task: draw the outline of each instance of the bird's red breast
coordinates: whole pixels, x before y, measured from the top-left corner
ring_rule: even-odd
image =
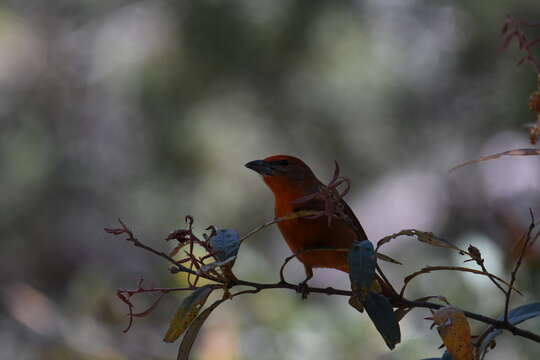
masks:
[[[282,217],[295,211],[304,210],[324,210],[324,201],[317,199],[309,200],[303,203],[294,203],[297,199],[317,192],[323,185],[316,177],[310,168],[301,160],[292,156],[276,155],[265,159],[249,162],[246,166],[260,173],[268,187],[272,190],[275,198],[275,217]],[[346,249],[350,248],[354,240],[360,240],[352,228],[345,221],[333,218],[329,225],[326,215],[315,219],[303,218],[297,218],[279,222],[278,226],[286,242],[293,253],[306,249],[321,248],[337,248]],[[347,272],[347,253],[343,251],[311,251],[297,256],[309,272],[313,268],[332,268]],[[349,206],[341,199],[346,213],[356,224],[361,231],[364,239],[367,239],[358,221]]]

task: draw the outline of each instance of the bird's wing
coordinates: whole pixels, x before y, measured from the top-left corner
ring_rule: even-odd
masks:
[[[352,219],[353,223],[360,233],[361,234],[357,234],[362,238],[358,240],[368,240],[368,238],[366,234],[359,221],[350,207],[342,198],[341,203],[341,205],[342,203],[345,214],[351,219]]]
[[[340,206],[341,204],[345,213],[352,221],[354,226],[358,229],[360,240],[367,240],[368,238],[364,230],[356,216],[353,211],[350,207],[345,201],[346,200],[341,199]],[[294,211],[305,210],[325,210],[325,202],[320,199],[312,199],[295,206]]]

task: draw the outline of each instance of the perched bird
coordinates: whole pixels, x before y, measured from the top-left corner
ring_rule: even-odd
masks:
[[[325,210],[325,201],[319,198],[313,198],[304,202],[294,201],[317,192],[324,186],[317,178],[311,169],[301,160],[291,156],[277,155],[261,160],[255,160],[244,165],[262,175],[264,181],[274,194],[275,200],[275,217],[281,217],[302,210]],[[368,238],[350,207],[341,199],[339,204],[349,221],[353,223],[356,231],[344,219],[332,218],[330,222],[326,214],[314,219],[302,217],[279,222],[278,226],[291,251],[295,253],[306,249],[321,248],[350,248],[354,240],[364,240]],[[309,251],[297,256],[304,266],[307,278],[300,284],[304,286],[313,275],[313,268],[331,268],[348,272],[347,259],[347,253],[343,251]]]

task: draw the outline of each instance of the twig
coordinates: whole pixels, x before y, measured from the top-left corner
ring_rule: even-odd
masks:
[[[285,259],[284,262],[281,267],[279,272],[280,278],[280,282],[285,283],[286,283],[285,279],[284,278],[284,270],[287,264],[293,259],[304,253],[316,251],[330,251],[343,252],[347,252],[350,250],[346,248],[310,248],[308,249],[304,249],[293,254]]]
[[[492,325],[496,328],[503,329],[509,331],[514,335],[520,336],[534,341],[540,343],[540,336],[532,332],[521,329],[509,323],[491,318],[483,315],[467,311],[463,311],[466,317],[488,324]],[[411,301],[398,296],[389,298],[392,305],[397,308],[402,308],[406,307],[411,308],[417,308],[438,309],[444,306],[442,305],[429,302],[415,301]],[[250,286],[255,288],[257,293],[264,290],[271,289],[289,289],[298,292],[299,286],[287,283],[276,283],[266,284],[249,282],[240,280],[234,285],[245,286]],[[337,295],[350,297],[353,293],[347,290],[335,289],[331,287],[324,288],[308,287],[308,291],[311,293],[317,293],[329,295]],[[241,293],[253,293],[247,291]],[[239,293],[235,295],[241,295]]]
[[[512,284],[507,283],[507,282],[493,274],[489,274],[485,272],[473,269],[463,267],[449,266],[437,266],[429,267],[429,266],[423,268],[420,270],[411,274],[404,279],[404,284],[400,292],[400,296],[403,296],[405,290],[410,281],[414,278],[422,274],[428,273],[432,271],[439,271],[443,270],[458,271],[469,272],[481,275],[487,276],[491,276],[509,287],[508,291],[513,290],[517,292],[521,295],[523,294],[520,291],[512,287]]]
[[[516,38],[520,49],[526,53],[517,63],[517,65],[527,62],[531,64],[537,74],[540,74],[540,64],[532,52],[533,46],[537,45],[540,38],[533,39],[532,41],[527,41],[527,38],[524,32],[521,28],[522,26],[529,27],[537,27],[539,24],[519,20],[515,20],[512,16],[507,16],[505,23],[502,29],[503,40],[499,48],[501,52],[505,51],[514,38]],[[507,32],[511,29],[510,33]]]
[[[504,318],[504,322],[508,323],[508,319],[509,305],[511,294],[511,290],[516,280],[517,273],[520,267],[526,250],[528,246],[531,239],[531,234],[535,227],[535,220],[533,211],[530,208],[529,210],[531,218],[531,222],[528,229],[522,249],[515,266],[511,274],[510,285],[506,293],[505,305]]]
[[[104,228],[105,231],[114,235],[127,234],[128,237],[125,240],[132,243],[136,247],[138,247],[150,252],[172,263],[176,267],[170,269],[171,273],[185,272],[193,275],[197,275],[197,272],[186,267],[181,264],[165,253],[157,250],[151,247],[144,244],[135,237],[134,236],[132,231],[125,225],[121,219],[118,220],[122,227],[122,229],[116,229]],[[214,281],[219,282],[219,279],[208,275],[207,279]]]
[[[231,298],[245,294],[252,294],[271,289],[286,289],[298,292],[301,290],[299,285],[292,284],[282,281],[275,283],[258,283],[237,279],[219,279],[203,272],[200,277],[216,282],[213,286],[223,288],[226,293],[235,286],[248,287],[252,289],[244,290],[228,296]],[[531,340],[540,343],[540,336],[532,332],[518,328],[506,321],[501,321],[468,311],[463,311],[466,317],[491,325],[495,328],[505,329],[515,335],[523,337]],[[188,268],[179,264],[166,254],[143,244],[139,240],[134,237],[132,232],[119,219],[122,229],[106,229],[107,232],[117,235],[126,233],[128,236],[127,240],[133,243],[134,245],[150,252],[173,263],[177,268],[177,272],[187,272],[196,275],[196,273]],[[410,301],[399,295],[389,297],[389,300],[395,308],[416,308],[439,309],[443,305],[424,301]],[[330,287],[323,288],[306,286],[309,293],[315,293],[350,297],[353,293],[348,290],[337,289]],[[128,305],[130,317],[129,329],[133,321],[133,306],[127,297],[120,290],[119,298]],[[307,249],[306,251],[348,251],[348,249]],[[488,275],[477,270],[468,269],[462,271],[468,271]],[[285,263],[289,261],[301,253],[288,257]],[[440,267],[449,270],[456,270],[455,267]],[[176,288],[179,292],[182,288]]]
[[[526,330],[521,329],[507,322],[498,320],[475,313],[467,311],[464,311],[465,316],[472,319],[488,324],[492,325],[496,328],[502,329],[506,330],[510,332],[514,335],[523,337],[529,339],[538,343],[540,343],[540,335],[534,333]],[[391,299],[391,302],[394,306],[409,307],[436,309],[443,307],[443,305],[427,302],[421,302],[411,301],[404,299]]]
[[[302,211],[297,211],[286,215],[282,217],[276,218],[261,225],[255,228],[240,238],[240,245],[248,238],[252,236],[258,232],[274,224],[284,221],[302,217],[309,217],[313,216],[320,215],[321,211],[301,210]]]
[[[474,247],[473,245],[469,245],[468,250],[468,254],[470,257],[470,259],[465,261],[466,262],[471,261],[475,261],[477,265],[481,267],[482,271],[484,271],[495,286],[500,289],[503,293],[504,294],[506,294],[506,290],[499,284],[491,273],[489,273],[485,265],[485,263],[478,248]]]
[[[276,218],[263,224],[255,228],[240,238],[240,244],[242,244],[244,240],[245,240],[253,235],[258,232],[264,229],[265,228],[277,223],[281,221],[283,221],[278,218]]]

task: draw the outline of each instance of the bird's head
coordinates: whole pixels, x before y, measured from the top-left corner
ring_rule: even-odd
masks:
[[[262,175],[263,179],[268,186],[276,195],[283,192],[290,193],[297,193],[306,191],[310,192],[318,186],[319,182],[310,168],[301,160],[295,157],[284,155],[274,155],[261,160],[255,160],[245,164],[246,167],[253,170]]]

